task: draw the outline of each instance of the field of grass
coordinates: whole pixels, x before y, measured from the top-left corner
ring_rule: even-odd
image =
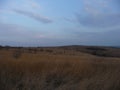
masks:
[[[76,46],[72,47],[61,47],[41,48],[11,48],[5,47],[0,48],[0,90],[120,90],[120,64],[119,49],[109,48],[105,47],[101,49],[102,48],[90,47],[79,47]]]

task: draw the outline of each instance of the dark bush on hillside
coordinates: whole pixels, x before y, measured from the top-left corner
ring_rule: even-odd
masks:
[[[0,51],[3,47],[4,46],[0,46]]]
[[[94,51],[90,54],[103,57],[108,57],[105,52],[101,51]]]
[[[43,52],[45,50],[41,48],[40,51]]]
[[[5,46],[4,48],[7,50],[8,50],[12,47],[10,46]]]
[[[52,50],[46,50],[46,52],[52,53],[54,51]]]
[[[37,52],[37,49],[34,49],[34,54],[38,53]]]
[[[32,49],[30,47],[28,50],[30,54],[32,50]]]
[[[97,47],[89,47],[86,49],[90,50],[95,51],[106,51],[106,49]]]
[[[20,58],[22,54],[22,52],[20,51],[16,51],[13,53],[13,57],[16,59]]]

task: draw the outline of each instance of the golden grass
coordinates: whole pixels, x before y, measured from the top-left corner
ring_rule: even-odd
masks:
[[[55,53],[58,52],[62,52],[62,50],[57,49],[53,50],[52,48],[53,52],[45,52],[47,51],[34,53],[26,52],[21,52],[21,54],[19,58],[15,58],[14,56],[15,52],[18,52],[22,50],[14,49],[6,50],[2,49],[4,50],[0,50],[0,90],[120,90],[120,78],[119,80],[120,72],[120,58],[109,58],[99,57],[83,53],[68,50],[66,53]]]

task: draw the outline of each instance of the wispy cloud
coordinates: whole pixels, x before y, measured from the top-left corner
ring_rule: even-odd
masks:
[[[36,40],[36,36],[45,36],[43,37],[39,37],[39,39],[44,38],[46,38],[46,34],[48,34],[43,31],[42,31],[38,30],[40,31],[34,30],[33,32],[33,29],[27,28],[26,27],[14,24],[10,24],[0,23],[0,40],[7,40],[22,41],[33,40],[33,42],[35,38]]]
[[[36,13],[31,12],[22,10],[14,9],[13,11],[19,14],[32,18],[40,22],[45,23],[49,23],[54,22],[52,20],[47,17],[42,16]]]
[[[100,14],[103,13],[107,13],[112,11],[110,6],[109,5],[109,4],[111,0],[86,0],[82,1],[84,2],[84,10],[85,10],[87,14],[94,15]]]
[[[32,0],[27,0],[28,2],[29,4],[30,2],[31,7],[35,9],[40,9],[41,8],[39,4]]]
[[[20,2],[13,0],[10,1],[12,2],[9,2],[9,4],[4,7],[5,8],[0,8],[0,13],[4,13],[11,14],[12,13],[13,15],[15,11],[17,13],[28,17],[38,21],[38,22],[45,23],[51,23],[54,21],[49,18],[41,14],[39,14],[41,13],[37,11],[40,11],[40,5],[34,0],[21,0]],[[8,2],[9,1],[7,1],[6,5]],[[1,0],[0,3],[2,2]]]
[[[113,0],[85,0],[83,1],[84,3],[84,13],[78,13],[76,14],[75,12],[75,16],[80,24],[86,27],[99,28],[103,28],[119,26],[120,24],[120,13],[116,12],[115,14],[115,10],[113,10],[114,8],[109,5],[111,4]],[[117,1],[118,3],[118,0],[113,1],[115,2]]]
[[[119,26],[120,24],[120,14],[105,14],[94,16],[88,16],[84,17],[79,14],[76,14],[77,19],[79,23],[85,26],[92,27],[100,28],[101,26],[101,28],[106,27],[110,27]]]
[[[21,26],[14,24],[10,24],[0,23],[0,44],[3,45],[15,45],[16,47],[16,45],[20,46],[18,45],[29,46],[39,46],[39,45],[43,46],[56,45],[58,42],[58,45],[62,43],[58,40],[64,41],[57,35],[53,34],[52,34],[45,31],[39,30],[38,28],[38,30],[27,28],[23,26]]]
[[[73,23],[75,23],[77,21],[73,18],[69,18],[65,17],[63,19],[68,22]]]

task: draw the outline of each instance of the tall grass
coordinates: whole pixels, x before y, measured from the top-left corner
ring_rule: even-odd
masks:
[[[86,54],[80,53],[81,54],[75,56],[69,55],[60,55],[48,54],[36,53],[38,54],[30,53],[22,53],[22,56],[20,57],[16,60],[13,55],[14,54],[14,50],[4,51],[6,50],[1,50],[0,53],[0,90],[120,90],[120,77],[119,79],[120,73],[120,63],[119,58],[110,58],[98,57]]]

